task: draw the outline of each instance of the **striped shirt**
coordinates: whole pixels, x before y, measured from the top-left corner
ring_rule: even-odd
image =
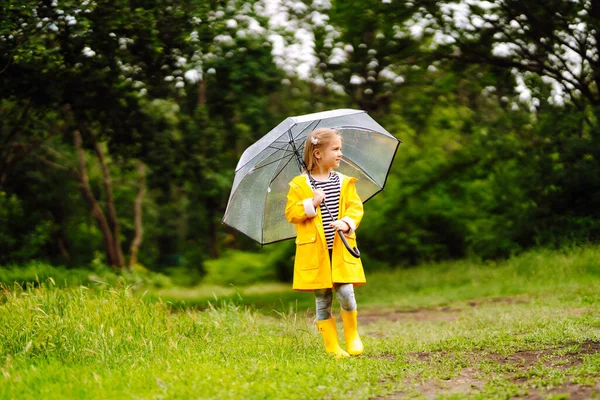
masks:
[[[335,229],[329,225],[331,223],[338,220],[339,208],[339,202],[341,189],[340,180],[338,174],[331,172],[328,178],[326,181],[319,181],[315,180],[314,183],[317,189],[322,189],[325,193],[325,198],[324,202],[331,213],[329,213],[323,204],[320,205],[321,209],[321,213],[325,236],[327,241],[328,249],[333,249],[333,242],[335,234]]]

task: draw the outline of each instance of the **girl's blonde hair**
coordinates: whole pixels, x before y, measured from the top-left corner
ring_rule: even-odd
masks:
[[[314,150],[325,148],[331,140],[335,137],[341,137],[340,133],[336,130],[331,128],[320,128],[311,132],[307,137],[304,149],[303,159],[308,171],[312,171],[316,164],[316,160],[314,154]]]

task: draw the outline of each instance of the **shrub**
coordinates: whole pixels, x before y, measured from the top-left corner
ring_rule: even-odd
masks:
[[[39,261],[32,261],[23,265],[13,265],[5,267],[0,267],[0,282],[10,287],[17,284],[24,287],[31,285],[38,287],[40,282],[51,280],[57,285],[63,287],[85,285],[83,286],[105,285],[112,286],[122,283],[129,286],[138,285],[146,287],[169,287],[173,285],[170,278],[163,274],[149,271],[140,266],[131,271],[119,271],[99,263],[94,264],[88,268],[67,268],[63,266],[55,266]]]
[[[29,212],[23,205],[21,200],[14,194],[9,196],[4,192],[0,191],[0,265],[12,262],[21,262],[39,255],[51,236],[51,223],[42,219],[39,212]]]
[[[262,251],[258,253],[254,253],[235,250],[227,251],[221,258],[206,261],[204,265],[207,273],[204,282],[209,283],[223,285],[246,285],[262,281],[274,281],[278,279],[277,265],[282,256],[280,247],[274,245],[266,248]]]
[[[89,280],[90,271],[82,269],[68,269],[64,267],[53,266],[43,262],[37,261],[32,261],[23,265],[13,265],[4,267],[0,267],[0,282],[9,286],[16,284],[24,287],[30,284],[37,286],[41,282],[45,282],[51,279],[59,286],[74,286],[87,284]]]

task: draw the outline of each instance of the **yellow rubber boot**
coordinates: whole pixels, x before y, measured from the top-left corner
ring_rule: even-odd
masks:
[[[334,317],[329,319],[320,321],[316,321],[316,323],[320,332],[323,337],[326,351],[337,359],[348,357],[350,355],[339,346],[337,331],[336,327],[336,323]]]
[[[341,310],[341,315],[344,326],[344,333],[346,344],[347,351],[350,355],[355,356],[359,355],[363,353],[363,345],[358,333],[357,314],[357,310],[351,311],[347,311]]]

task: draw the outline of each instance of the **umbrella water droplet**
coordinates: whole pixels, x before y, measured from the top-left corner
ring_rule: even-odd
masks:
[[[271,188],[269,186],[267,189],[268,194],[269,193],[271,192]]]

